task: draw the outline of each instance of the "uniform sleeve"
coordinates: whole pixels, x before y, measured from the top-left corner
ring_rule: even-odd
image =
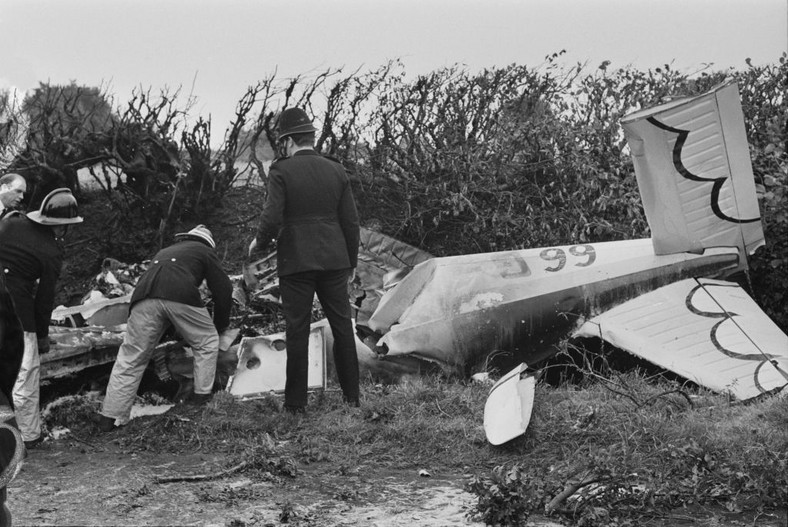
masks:
[[[213,300],[214,306],[213,320],[218,333],[222,333],[229,325],[230,316],[232,305],[232,283],[222,267],[221,263],[215,253],[211,252],[205,269],[205,279]]]
[[[351,268],[356,268],[357,264],[360,233],[359,224],[359,220],[354,198],[349,181],[346,178],[346,182],[339,204],[338,211],[339,221],[345,238],[348,255],[350,262]]]
[[[277,238],[283,221],[285,202],[285,187],[283,174],[273,165],[269,174],[269,180],[267,190],[267,196],[260,219],[256,237],[258,243],[257,252],[265,252],[270,246],[272,241]]]
[[[55,289],[61,270],[63,255],[60,254],[47,260],[44,264],[35,295],[34,304],[34,314],[37,339],[48,337],[51,315],[54,307]]]

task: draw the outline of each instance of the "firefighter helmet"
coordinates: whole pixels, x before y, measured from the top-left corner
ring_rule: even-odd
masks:
[[[84,219],[78,215],[78,207],[77,202],[70,189],[66,188],[60,188],[52,191],[44,198],[38,211],[31,212],[27,215],[29,219],[42,225],[54,226],[81,223]]]

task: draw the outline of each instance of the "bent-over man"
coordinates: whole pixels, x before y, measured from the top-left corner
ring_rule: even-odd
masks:
[[[211,231],[201,224],[187,232],[177,234],[175,243],[156,254],[147,270],[140,278],[132,294],[126,332],[112,371],[98,420],[100,431],[109,431],[117,424],[129,422],[131,409],[145,369],[159,340],[171,324],[192,350],[194,357],[194,394],[190,401],[201,405],[209,399],[214,383],[218,352],[229,348],[232,337],[224,332],[228,329],[232,299],[232,284],[215,252],[215,244]],[[203,281],[208,284],[214,304],[213,319],[202,301],[199,288]]]

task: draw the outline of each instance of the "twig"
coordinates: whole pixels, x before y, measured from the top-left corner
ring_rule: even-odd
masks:
[[[79,437],[72,432],[71,433],[71,437],[77,441],[81,443],[85,444],[91,447],[92,448],[99,450],[104,450],[93,443],[92,443]]]
[[[549,514],[556,510],[566,499],[582,488],[591,484],[602,481],[606,478],[591,478],[589,479],[584,479],[580,481],[567,484],[563,491],[554,497],[545,507],[545,513]]]
[[[187,482],[201,481],[205,481],[214,479],[218,479],[242,470],[250,464],[245,461],[228,469],[212,474],[189,475],[185,476],[157,476],[154,480],[155,483]]]
[[[690,408],[694,408],[694,405],[690,397],[687,393],[682,390],[678,389],[674,389],[672,390],[668,390],[656,395],[651,397],[643,402],[641,406],[645,406],[645,405],[650,403],[655,400],[672,393],[677,393],[683,396],[687,401],[690,406]]]

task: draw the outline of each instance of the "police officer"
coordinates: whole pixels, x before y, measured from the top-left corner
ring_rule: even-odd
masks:
[[[278,121],[278,146],[281,157],[270,166],[267,196],[261,216],[257,235],[249,245],[249,256],[258,251],[267,251],[276,238],[278,276],[286,327],[287,359],[285,393],[285,409],[294,413],[302,413],[307,405],[308,343],[313,300],[316,292],[330,325],[334,339],[334,356],[338,379],[346,402],[353,406],[359,406],[359,380],[358,365],[347,285],[357,264],[359,237],[359,223],[355,202],[346,172],[338,161],[319,155],[313,148],[316,129],[309,117],[301,108],[291,108],[283,111]]]
[[[16,212],[7,215],[0,223],[0,264],[5,275],[6,284],[24,331],[24,348],[21,366],[13,391],[13,400],[17,422],[26,447],[31,448],[41,440],[41,424],[39,406],[40,360],[39,353],[49,352],[49,325],[54,303],[56,284],[60,274],[64,255],[62,240],[69,225],[83,222],[83,218],[79,216],[77,202],[69,189],[61,188],[49,193],[42,202],[39,210],[26,215]]]

